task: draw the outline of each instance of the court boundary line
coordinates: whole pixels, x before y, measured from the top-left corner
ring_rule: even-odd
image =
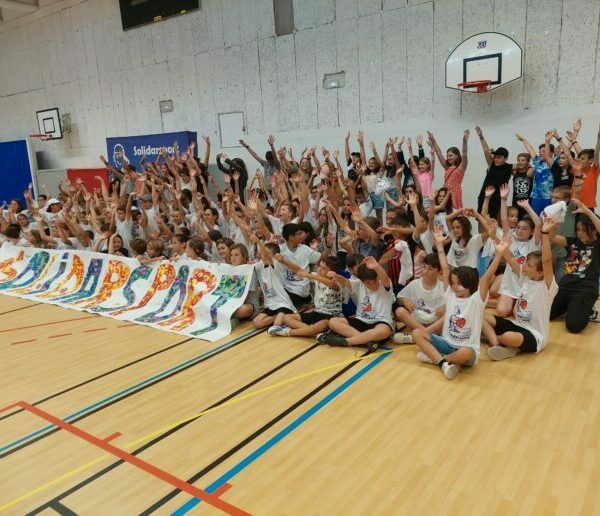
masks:
[[[165,370],[94,403],[67,416],[62,420],[70,422],[77,422],[85,418],[149,388],[157,384],[208,360],[246,341],[261,331],[254,330],[222,344]],[[59,431],[54,425],[47,425],[12,442],[0,447],[0,460]]]
[[[18,311],[30,308],[36,306],[44,304],[42,303],[34,303],[34,304],[23,307],[20,307],[15,309],[9,310],[5,312],[0,312],[0,316]]]
[[[97,437],[76,426],[72,425],[49,413],[24,401],[20,401],[15,404],[34,415],[49,422],[67,432],[87,442],[109,454],[120,458],[135,467],[167,483],[179,488],[218,509],[234,516],[250,516],[248,513],[230,504],[212,493],[208,493],[203,490],[185,482],[174,475],[124,451],[105,440]]]
[[[205,489],[206,492],[213,492],[225,483],[249,466],[314,415],[339,396],[355,383],[392,354],[392,350],[385,353],[378,354],[374,360],[366,365],[336,388],[324,398],[311,407],[306,411],[234,466],[227,471]],[[173,512],[171,516],[182,516],[202,502],[197,498],[192,498],[185,503]]]
[[[320,346],[319,342],[314,344],[282,362],[273,368],[237,389],[208,407],[208,409],[215,407],[236,396],[284,368],[291,363],[307,354]],[[125,461],[117,461],[97,472],[73,486],[27,514],[33,516],[51,506],[52,502],[59,502],[93,482],[121,465]],[[164,439],[165,439],[204,416],[198,416],[198,418],[185,422],[167,431],[133,451],[131,455],[136,455],[150,448]]]
[[[412,346],[404,346],[394,349],[390,349],[380,353],[372,354],[368,353],[365,355],[333,364],[325,367],[310,371],[251,392],[244,396],[232,400],[184,419],[128,443],[122,447],[128,448],[145,441],[163,432],[174,428],[180,424],[194,419],[198,416],[214,412],[232,404],[238,403],[252,397],[319,373],[344,365],[383,355],[389,355],[402,349],[408,349]],[[105,460],[107,456],[100,456],[61,475],[51,480],[32,489],[28,492],[0,506],[0,512],[50,487],[55,484],[60,482]]]
[[[0,334],[9,332],[13,331],[17,331],[26,329],[30,329],[59,324],[65,322],[75,322],[81,320],[86,320],[101,317],[97,315],[90,315],[84,317],[67,319],[58,321],[54,321],[45,323],[39,323],[31,325],[4,329],[0,330]]]

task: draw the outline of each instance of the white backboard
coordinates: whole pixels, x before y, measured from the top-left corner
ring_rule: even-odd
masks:
[[[221,113],[218,115],[221,144],[221,148],[240,147],[239,140],[245,138],[244,113],[242,112],[230,112],[228,113]]]
[[[500,33],[492,32],[487,32],[474,35],[461,42],[452,52],[446,62],[446,88],[463,90],[457,85],[464,82],[491,80],[490,90],[494,89],[518,79],[522,76],[522,61],[523,53],[521,47],[510,37]]]
[[[37,111],[38,128],[39,134],[49,135],[53,139],[61,139],[63,135],[60,115],[58,107],[44,110]]]

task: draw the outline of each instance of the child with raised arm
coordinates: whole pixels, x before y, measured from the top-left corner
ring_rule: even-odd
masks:
[[[455,267],[462,266],[477,268],[478,257],[480,249],[482,248],[488,237],[488,231],[486,222],[482,215],[472,209],[462,209],[454,212],[446,217],[446,224],[451,230],[453,236],[452,241],[448,255],[448,260],[449,264]],[[472,227],[469,217],[474,217],[478,220],[480,233],[472,235]]]
[[[546,219],[542,228],[542,249],[541,253],[537,251],[529,252],[523,262],[518,261],[508,247],[503,254],[511,270],[520,277],[519,290],[514,309],[515,321],[485,313],[484,334],[488,340],[489,347],[486,354],[493,360],[501,360],[512,357],[519,353],[533,353],[540,352],[547,344],[549,333],[550,310],[558,289],[553,273],[551,245],[549,235],[549,231],[557,226],[552,219]]]
[[[553,187],[553,177],[551,169],[554,158],[554,146],[546,143],[538,145],[538,155],[529,141],[521,135],[517,133],[516,138],[522,142],[530,156],[533,156],[534,177],[530,203],[533,210],[538,214],[551,203],[551,194]],[[547,140],[551,133],[546,133]]]
[[[386,272],[373,257],[369,255],[357,269],[357,279],[348,279],[332,271],[328,272],[328,278],[333,279],[341,286],[349,289],[352,297],[357,307],[356,315],[348,318],[342,317],[334,317],[329,320],[329,331],[318,335],[317,341],[334,346],[344,347],[353,346],[366,346],[370,351],[374,351],[393,334],[393,325],[392,308],[395,298],[390,280]]]
[[[257,244],[259,249],[260,259],[255,264],[255,273],[264,295],[264,309],[253,318],[252,323],[257,328],[263,328],[272,325],[278,313],[292,314],[297,311],[289,297],[283,285],[283,278],[285,274],[285,267],[272,257],[280,252],[279,245],[270,243],[264,244],[256,235],[252,235],[251,239],[252,243]]]
[[[439,365],[444,375],[450,380],[454,379],[460,371],[460,365],[472,366],[478,361],[480,350],[480,336],[482,328],[485,306],[488,296],[489,287],[507,244],[507,237],[496,243],[496,255],[485,274],[480,279],[476,269],[463,266],[450,270],[443,248],[444,237],[439,228],[435,234],[436,247],[442,270],[445,292],[445,316],[424,329],[417,328],[412,332],[413,340],[420,350],[416,356],[421,362]]]
[[[445,158],[433,134],[428,131],[428,135],[430,144],[433,148],[441,164],[445,170],[444,177],[444,187],[447,188],[452,198],[453,205],[455,209],[462,209],[463,205],[462,200],[462,181],[466,172],[468,161],[467,157],[468,141],[471,132],[468,129],[463,132],[462,155],[457,147],[450,147],[447,151]]]
[[[282,264],[294,272],[297,276],[302,277],[314,282],[315,287],[314,300],[314,311],[290,314],[278,313],[273,326],[267,330],[270,336],[294,336],[303,337],[316,335],[327,330],[329,319],[342,314],[342,305],[343,299],[342,290],[336,280],[326,277],[329,272],[336,272],[339,267],[339,260],[333,256],[328,256],[319,260],[317,273],[309,273],[296,264],[284,259],[281,254],[277,254],[273,257]]]
[[[575,237],[566,237],[559,235],[554,235],[553,229],[550,230],[551,242],[566,248],[565,273],[559,283],[559,289],[552,305],[550,316],[551,320],[566,313],[566,329],[572,333],[579,333],[585,329],[594,311],[594,305],[598,296],[598,283],[600,271],[600,241],[597,236],[600,231],[600,219],[579,199],[571,199],[578,208],[572,213],[579,214],[575,227]]]

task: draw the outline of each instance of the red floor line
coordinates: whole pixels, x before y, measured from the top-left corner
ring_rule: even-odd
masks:
[[[4,408],[0,412],[15,406],[19,406],[37,416],[88,442],[108,453],[113,455],[123,460],[189,494],[201,500],[226,513],[237,516],[249,515],[250,514],[226,502],[214,494],[208,493],[143,460],[136,456],[130,454],[93,435],[50,414],[24,401],[21,401],[17,403]]]
[[[120,432],[116,432],[103,439],[104,442],[109,442],[113,440],[122,435],[122,433]]]
[[[72,322],[76,321],[83,320],[100,317],[101,316],[95,315],[90,316],[82,317],[63,320],[44,323],[40,323],[26,326],[12,328],[0,330],[0,333],[5,333],[7,332],[20,330],[40,327],[58,324],[66,322]]]
[[[119,328],[129,327],[134,326],[140,326],[140,325],[133,323],[128,323],[130,324],[125,324],[117,326]]]
[[[28,340],[18,341],[11,343],[11,345],[15,345],[29,343],[37,341],[37,339],[30,339]]]
[[[49,338],[47,339],[52,339],[62,337],[73,335],[72,331],[71,333],[60,334],[47,337]]]
[[[84,330],[83,333],[88,333],[100,331],[106,330],[109,328],[98,328],[96,329]]]

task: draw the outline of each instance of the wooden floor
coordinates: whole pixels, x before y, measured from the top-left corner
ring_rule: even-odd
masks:
[[[492,364],[483,353],[481,363],[449,383],[437,368],[416,362],[414,346],[393,347],[391,352],[358,360],[365,351],[316,346],[311,339],[273,338],[244,324],[220,342],[210,343],[53,306],[0,296],[0,408],[19,402],[28,402],[0,413],[0,510],[8,514],[69,514],[114,515],[218,512],[218,507],[255,514],[600,514],[600,325],[592,324],[579,336],[568,335],[562,322],[551,323],[551,343],[543,353]],[[49,426],[53,417],[67,421],[62,430]],[[200,506],[190,492],[206,498]]]

